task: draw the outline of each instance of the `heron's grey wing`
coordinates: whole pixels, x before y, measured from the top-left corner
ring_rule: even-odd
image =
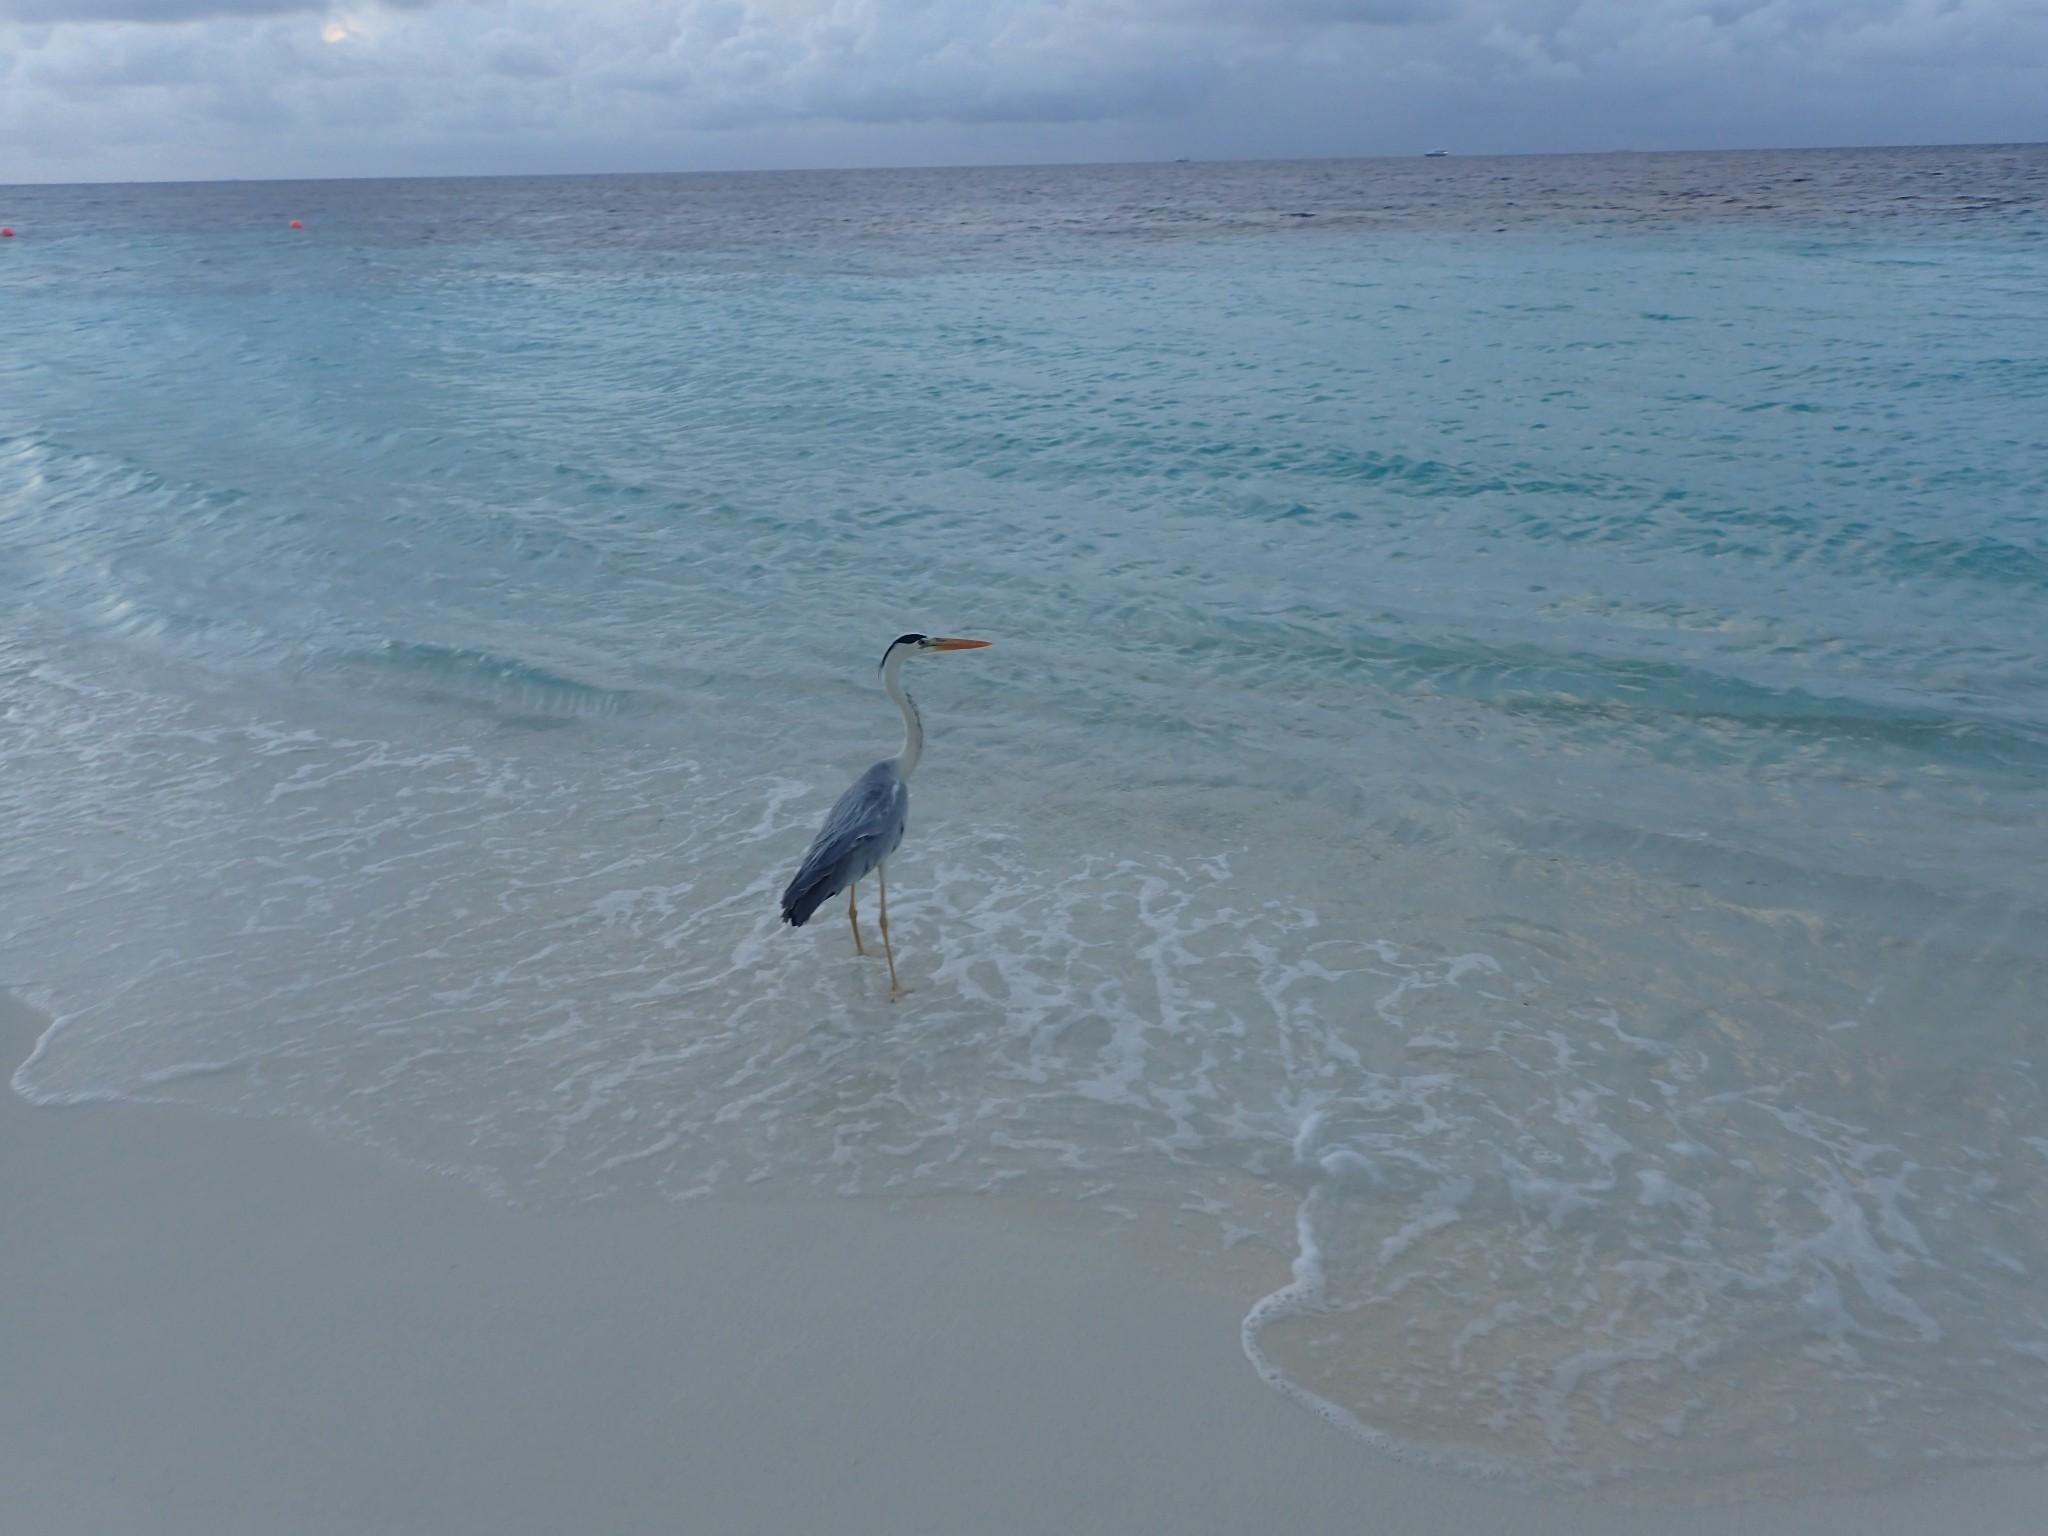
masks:
[[[802,926],[822,903],[874,869],[900,842],[907,822],[908,790],[897,775],[893,759],[872,766],[835,804],[782,898],[782,917],[794,926]]]

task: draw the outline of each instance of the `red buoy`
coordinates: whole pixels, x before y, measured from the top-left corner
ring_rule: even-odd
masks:
[[[295,219],[290,222],[290,228],[296,230],[303,229],[303,223],[299,220]]]
[[[8,226],[0,226],[0,238],[10,238],[14,236],[15,232],[13,228]]]

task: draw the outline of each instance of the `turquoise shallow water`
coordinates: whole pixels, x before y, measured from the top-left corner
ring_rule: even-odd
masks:
[[[0,978],[61,1018],[15,1085],[33,1099],[166,1098],[311,1119],[539,1205],[826,1192],[1072,1202],[1176,1245],[1177,1262],[1295,1279],[1249,1309],[1248,1352],[1277,1387],[1378,1444],[1456,1464],[1553,1475],[1836,1486],[2048,1448],[2048,1109],[2041,1080],[2048,854],[2048,433],[2048,150],[1995,150],[793,176],[6,190],[0,270],[0,724],[6,744]],[[901,629],[988,636],[997,648],[913,667],[932,737],[892,890],[903,1002],[833,923],[778,931],[774,899],[831,797],[900,734],[873,665]]]

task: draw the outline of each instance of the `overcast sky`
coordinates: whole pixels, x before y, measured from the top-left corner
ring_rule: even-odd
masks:
[[[2048,0],[0,0],[0,181],[428,174],[1381,154],[1950,142],[2048,140]]]

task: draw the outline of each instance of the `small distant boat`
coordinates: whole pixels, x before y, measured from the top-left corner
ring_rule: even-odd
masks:
[[[1440,148],[1425,151],[1423,158],[1436,158],[1447,157],[1448,150]]]

